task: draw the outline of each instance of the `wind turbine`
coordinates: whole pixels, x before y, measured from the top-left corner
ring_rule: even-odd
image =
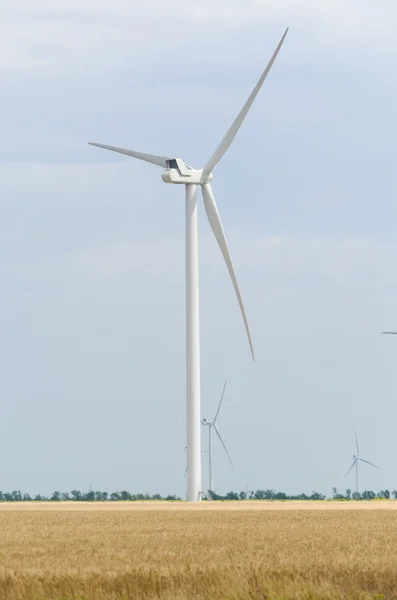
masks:
[[[247,319],[229,250],[215,200],[210,183],[213,178],[212,172],[233,141],[270,70],[279,52],[288,32],[287,28],[267,66],[248,99],[213,154],[202,169],[194,169],[179,158],[154,155],[102,144],[89,142],[94,146],[119,153],[163,167],[162,180],[166,183],[185,185],[186,283],[186,374],[187,452],[188,473],[187,482],[187,498],[189,502],[198,502],[201,498],[200,406],[200,359],[199,312],[198,249],[197,208],[197,186],[201,187],[207,217],[226,264],[240,307],[253,359],[254,353]],[[246,153],[246,160],[250,159],[250,153]]]
[[[352,470],[355,465],[356,469],[356,492],[358,498],[359,488],[359,463],[360,461],[368,464],[378,469],[380,469],[381,468],[372,463],[360,457],[359,452],[359,448],[357,436],[356,431],[355,432],[356,447],[357,449],[357,455],[353,455],[353,462],[351,466],[345,475],[346,477],[351,470]]]
[[[233,467],[231,459],[225,444],[222,438],[217,425],[217,419],[219,414],[223,399],[225,391],[227,380],[225,382],[222,393],[218,407],[214,417],[212,421],[208,421],[207,419],[203,418],[201,422],[203,426],[208,426],[208,445],[209,473],[208,484],[209,486],[208,491],[210,492],[214,491],[213,482],[212,459],[212,447],[211,432],[212,428],[213,428],[221,443],[225,451],[231,465]]]
[[[397,332],[391,331],[386,331],[381,333],[384,334],[397,335]]]

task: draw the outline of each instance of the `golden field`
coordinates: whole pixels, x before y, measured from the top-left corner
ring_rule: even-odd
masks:
[[[193,509],[185,503],[44,503],[0,504],[0,600],[63,600],[192,599],[246,600],[319,599],[397,599],[397,502],[265,502],[204,503]]]

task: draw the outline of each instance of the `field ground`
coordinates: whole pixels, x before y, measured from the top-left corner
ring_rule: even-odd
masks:
[[[274,501],[248,500],[246,501],[214,501],[210,502],[204,501],[197,504],[189,504],[185,502],[152,501],[112,502],[76,502],[72,501],[54,502],[0,502],[0,512],[5,511],[86,511],[90,512],[95,511],[140,511],[144,510],[165,511],[220,511],[284,510],[288,511],[293,510],[382,510],[397,510],[397,500],[346,501],[309,501]]]
[[[397,599],[397,514],[397,501],[366,502],[247,502],[203,503],[194,508],[184,503],[143,502],[119,503],[0,503],[0,600],[186,600],[270,600]]]

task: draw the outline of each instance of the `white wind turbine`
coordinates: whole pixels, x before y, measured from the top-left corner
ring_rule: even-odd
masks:
[[[355,432],[355,437],[356,443],[357,455],[353,455],[353,462],[351,466],[345,475],[346,477],[355,465],[356,469],[356,493],[358,497],[359,489],[359,463],[360,461],[370,465],[378,469],[380,469],[381,468],[372,463],[360,457],[359,452],[359,448],[357,436],[356,431]]]
[[[197,219],[197,200],[196,196],[197,186],[201,187],[207,217],[224,259],[235,290],[242,315],[253,359],[254,353],[248,324],[239,288],[220,217],[210,183],[213,178],[212,171],[221,159],[233,141],[273,64],[288,32],[287,28],[266,68],[246,102],[215,151],[203,168],[196,170],[179,158],[153,155],[107,145],[92,143],[90,145],[116,152],[157,165],[165,169],[162,175],[163,182],[185,185],[186,276],[186,368],[187,456],[188,469],[187,486],[187,498],[189,502],[198,502],[201,498],[200,406],[200,351],[199,326],[198,240]]]
[[[222,393],[218,407],[214,417],[212,421],[208,421],[205,417],[201,422],[203,426],[208,426],[208,454],[209,468],[208,487],[208,491],[210,492],[214,491],[213,482],[212,457],[212,441],[211,437],[212,429],[213,428],[221,443],[225,451],[231,465],[233,468],[233,464],[225,444],[222,438],[218,428],[217,421],[222,403],[225,391],[227,380],[225,382]]]

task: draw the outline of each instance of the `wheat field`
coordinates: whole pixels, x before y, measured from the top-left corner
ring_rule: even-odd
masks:
[[[232,502],[228,503],[204,503],[196,510],[185,504],[159,503],[53,504],[0,504],[0,600],[125,600],[184,599],[255,600],[397,599],[397,503],[322,503]]]

